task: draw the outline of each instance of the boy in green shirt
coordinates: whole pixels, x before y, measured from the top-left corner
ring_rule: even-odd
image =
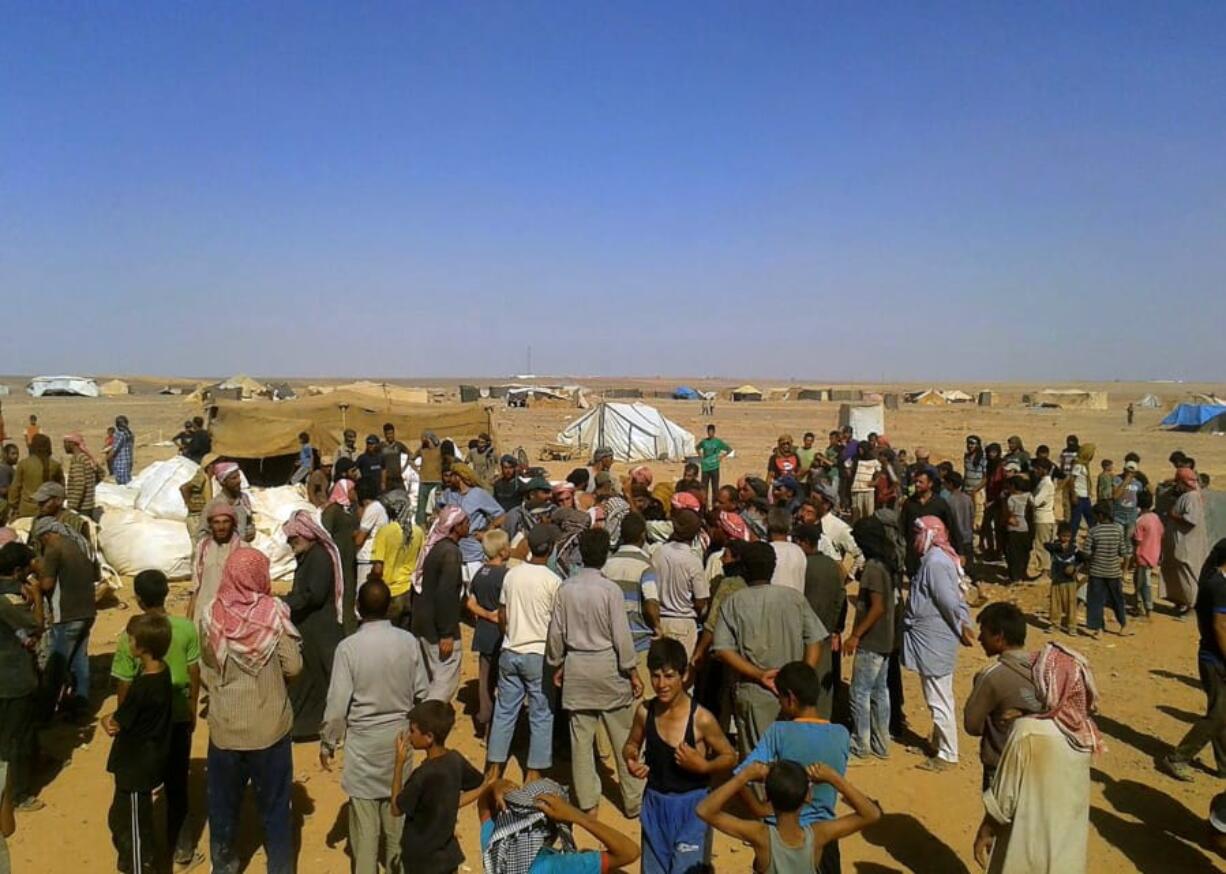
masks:
[[[198,634],[195,624],[188,618],[168,615],[164,607],[169,588],[166,574],[156,570],[145,570],[135,577],[133,586],[138,603],[146,614],[166,616],[171,625],[171,643],[163,660],[170,672],[173,695],[173,720],[171,744],[164,781],[167,810],[168,846],[174,848],[174,862],[179,871],[189,870],[204,861],[204,855],[196,851],[191,828],[187,825],[188,805],[188,778],[192,736],[196,722],[200,679],[199,662],[200,654]],[[116,680],[118,704],[122,703],[132,683],[141,671],[141,661],[133,653],[128,633],[120,632],[110,674]]]
[[[707,429],[707,437],[697,444],[697,448],[701,455],[701,484],[707,495],[707,507],[715,507],[720,487],[720,466],[723,459],[732,451],[730,446],[715,436],[716,428],[714,424],[708,424]]]

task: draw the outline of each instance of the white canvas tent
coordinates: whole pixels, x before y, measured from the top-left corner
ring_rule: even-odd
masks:
[[[94,380],[76,376],[62,375],[60,376],[39,376],[32,379],[27,388],[27,393],[34,397],[57,396],[73,396],[93,398],[99,397],[99,389]]]
[[[589,451],[599,447],[609,447],[618,461],[681,460],[696,455],[696,442],[693,434],[665,417],[654,407],[640,403],[603,402],[577,418],[558,434],[557,443]]]
[[[842,404],[839,410],[838,427],[851,426],[854,439],[859,440],[867,439],[868,433],[885,434],[885,414],[883,404],[868,405]]]
[[[1135,408],[1144,409],[1158,409],[1161,405],[1159,398],[1151,393],[1145,395],[1133,403]]]
[[[966,403],[974,401],[976,399],[971,395],[958,389],[942,391],[942,395],[947,402],[952,403]]]

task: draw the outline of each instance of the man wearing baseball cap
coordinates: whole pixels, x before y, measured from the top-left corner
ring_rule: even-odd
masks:
[[[65,487],[55,482],[49,481],[44,483],[33,493],[32,500],[38,505],[37,518],[46,517],[63,525],[80,536],[87,544],[90,540],[90,521],[65,507],[66,491]],[[41,552],[36,540],[32,545],[36,553]]]

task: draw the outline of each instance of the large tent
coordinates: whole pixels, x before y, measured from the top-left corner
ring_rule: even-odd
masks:
[[[976,399],[972,395],[957,389],[942,391],[942,395],[948,403],[967,403],[972,402]]]
[[[764,398],[762,391],[750,384],[746,384],[732,390],[732,401],[760,401]]]
[[[67,375],[60,376],[39,376],[32,379],[27,388],[27,393],[34,397],[61,396],[71,396],[97,398],[101,392],[93,379]]]
[[[935,389],[931,388],[926,390],[906,393],[904,398],[907,403],[929,406],[942,406],[946,404],[946,400],[942,393]]]
[[[1161,424],[1174,430],[1221,433],[1226,431],[1226,406],[1199,404],[1180,404],[1162,420]]]
[[[602,402],[570,423],[558,434],[557,443],[587,451],[602,447],[611,448],[617,460],[628,462],[635,461],[662,460],[679,461],[696,454],[696,442],[693,434],[662,415],[656,408],[640,403]]]
[[[489,412],[479,404],[404,404],[373,398],[365,394],[338,390],[322,395],[278,402],[264,401],[249,403],[222,401],[215,403],[212,424],[213,450],[223,456],[244,459],[266,458],[297,453],[299,448],[298,433],[309,433],[313,445],[323,454],[332,454],[341,443],[345,427],[357,430],[360,440],[369,434],[381,435],[383,423],[393,423],[401,440],[412,446],[424,430],[432,431],[441,438],[452,438],[461,447],[481,433],[492,433]]]
[[[1070,389],[1055,390],[1051,389],[1046,389],[1032,396],[1032,403],[1039,406],[1056,407],[1067,409],[1072,408],[1099,410],[1108,410],[1108,397],[1107,392]]]

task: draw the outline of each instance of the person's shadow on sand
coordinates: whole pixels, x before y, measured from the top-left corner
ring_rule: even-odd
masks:
[[[1205,829],[1206,815],[1193,812],[1182,803],[1157,789],[1134,780],[1116,780],[1094,768],[1091,778],[1102,784],[1105,800],[1118,812],[1134,817],[1140,822],[1130,822],[1110,811],[1097,807],[1091,807],[1090,821],[1104,840],[1121,851],[1139,871],[1155,871],[1188,872],[1220,870],[1213,859],[1199,848]]]
[[[903,813],[886,813],[879,822],[862,831],[861,836],[869,843],[883,848],[896,860],[904,871],[925,872],[940,872],[944,874],[969,874],[969,869],[954,850],[933,834],[912,815]],[[885,874],[894,870],[874,863],[857,863],[857,874]]]

